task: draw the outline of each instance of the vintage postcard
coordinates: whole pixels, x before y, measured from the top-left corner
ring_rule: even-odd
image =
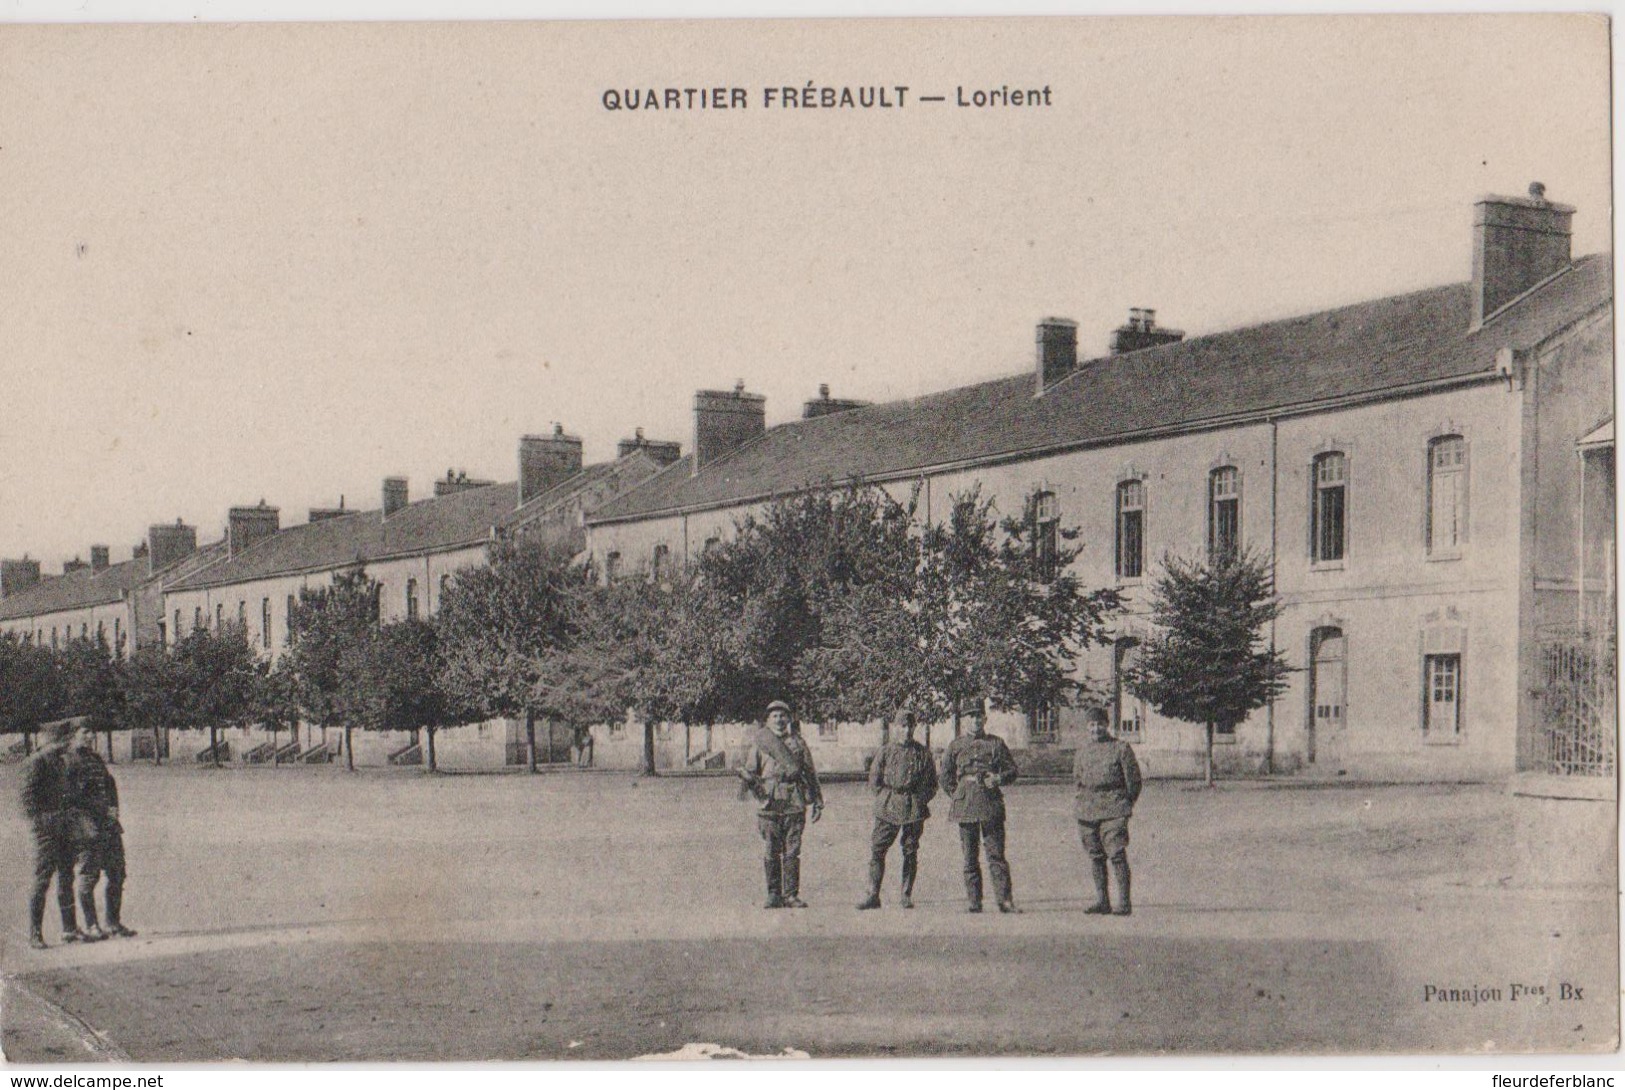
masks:
[[[2,1043],[7,1064],[1209,1056],[1608,1055],[1620,1047],[1610,23],[1596,14],[195,25],[0,26],[0,730]]]

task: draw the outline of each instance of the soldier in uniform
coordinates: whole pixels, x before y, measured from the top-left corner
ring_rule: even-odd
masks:
[[[809,750],[803,738],[791,731],[791,710],[785,702],[776,700],[768,705],[765,726],[757,729],[739,772],[744,786],[759,802],[758,829],[765,842],[764,866],[767,889],[765,908],[804,908],[808,905],[799,898],[800,854],[806,821],[818,822],[823,808],[821,789]]]
[[[901,904],[904,909],[913,909],[912,893],[918,866],[918,853],[924,822],[931,815],[927,804],[938,792],[937,774],[929,751],[914,738],[917,722],[917,713],[905,709],[896,718],[905,738],[883,746],[871,765],[868,780],[870,788],[876,793],[875,819],[871,837],[868,892],[865,900],[856,907],[860,910],[881,908],[880,892],[885,870],[886,856],[892,844],[901,837],[902,868],[901,877]]]
[[[66,772],[70,796],[86,836],[77,846],[78,877],[76,887],[79,909],[88,938],[134,937],[137,933],[122,924],[121,913],[125,871],[125,857],[116,782],[94,746],[94,736],[88,724],[83,724],[76,733],[66,759]],[[104,933],[99,926],[94,893],[103,872],[108,877],[104,895],[108,929]]]
[[[1074,761],[1074,779],[1077,790],[1075,813],[1082,843],[1090,861],[1097,902],[1084,911],[1092,915],[1113,913],[1108,894],[1108,860],[1118,886],[1119,902],[1115,915],[1131,915],[1130,869],[1126,851],[1129,841],[1128,820],[1141,791],[1142,777],[1131,745],[1112,736],[1106,712],[1100,707],[1088,711],[1092,735],[1080,744]]]
[[[35,859],[29,907],[29,944],[36,949],[46,948],[42,930],[46,898],[53,876],[57,884],[57,897],[64,943],[87,939],[78,929],[73,896],[73,872],[76,843],[66,770],[66,756],[70,725],[65,721],[47,725],[44,745],[30,757],[23,771],[22,806],[31,824]]]
[[[1019,911],[1014,903],[1010,871],[1005,856],[1005,809],[1001,788],[1017,780],[1018,769],[1004,740],[985,731],[985,709],[978,703],[972,712],[965,733],[951,742],[942,760],[941,783],[951,799],[950,818],[959,824],[964,866],[964,878],[969,912],[981,912],[983,889],[977,842],[985,849],[999,909],[1007,914]]]

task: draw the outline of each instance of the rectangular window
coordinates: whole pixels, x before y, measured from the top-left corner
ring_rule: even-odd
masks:
[[[1313,467],[1314,491],[1312,501],[1312,559],[1316,562],[1334,562],[1344,559],[1346,548],[1346,499],[1347,477],[1346,457],[1340,452],[1332,452],[1316,457]]]
[[[158,645],[161,649],[167,647],[167,627],[164,622],[159,621],[157,625],[158,641]]]
[[[1426,535],[1429,555],[1448,554],[1457,550],[1466,538],[1466,492],[1467,464],[1465,439],[1460,436],[1446,436],[1434,440],[1429,444],[1428,505]]]
[[[1460,707],[1462,699],[1461,657],[1459,653],[1426,655],[1424,661],[1424,692],[1423,731],[1427,740],[1437,742],[1450,742],[1458,739],[1461,731]]]
[[[294,629],[294,620],[296,612],[296,597],[292,594],[288,594],[286,600],[285,623],[289,642],[291,646]]]
[[[246,600],[240,600],[238,605],[237,616],[237,623],[239,627],[243,629],[246,636]]]
[[[269,597],[264,597],[262,601],[262,626],[261,637],[262,647],[269,649],[272,645],[272,620],[271,603]]]
[[[1034,534],[1033,549],[1034,575],[1037,580],[1044,582],[1052,582],[1058,573],[1059,531],[1059,512],[1057,499],[1053,493],[1043,491],[1034,498]]]
[[[1239,471],[1234,467],[1221,467],[1210,474],[1208,517],[1208,545],[1209,559],[1214,562],[1235,557],[1240,548],[1240,510]]]
[[[224,629],[224,623],[223,603],[216,603],[215,630],[218,632]]]
[[[1137,480],[1121,482],[1117,487],[1116,548],[1116,574],[1121,579],[1138,579],[1143,573],[1144,539],[1144,484]]]
[[[1146,717],[1145,703],[1131,694],[1126,685],[1127,672],[1134,666],[1138,656],[1139,641],[1132,637],[1126,637],[1118,640],[1114,646],[1113,681],[1113,704],[1112,708],[1114,732],[1118,738],[1130,741],[1142,741]]]
[[[605,581],[612,583],[620,576],[621,554],[617,551],[610,551],[605,558]]]
[[[1344,725],[1345,712],[1346,668],[1345,640],[1341,629],[1334,627],[1323,627],[1315,630],[1311,635],[1312,670],[1310,680],[1313,723],[1316,730],[1336,728]]]
[[[174,613],[173,622],[173,631],[177,642],[182,638],[182,618],[181,611],[177,609]]]
[[[658,583],[666,576],[669,556],[669,547],[664,544],[658,544],[653,551],[651,567],[651,581]]]
[[[419,615],[419,603],[416,579],[408,579],[406,586],[406,615],[409,620],[417,620]]]
[[[120,618],[115,618],[113,633],[113,646],[115,651],[117,650],[122,641],[122,624]]]
[[[818,725],[818,737],[822,740],[826,740],[832,742],[838,742],[839,738],[839,724],[832,722],[820,722]]]
[[[196,606],[194,611],[193,631],[201,630],[204,625],[204,615],[202,606]]]
[[[1057,743],[1059,737],[1057,708],[1051,703],[1045,701],[1027,712],[1030,745],[1045,745]]]

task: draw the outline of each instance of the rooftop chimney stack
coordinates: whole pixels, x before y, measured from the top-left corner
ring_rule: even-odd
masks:
[[[765,397],[747,392],[741,379],[732,391],[700,390],[695,395],[694,472],[736,450],[743,445],[765,433]]]
[[[618,444],[617,456],[623,458],[641,450],[661,466],[668,466],[676,462],[681,456],[681,444],[674,441],[649,440],[645,437],[643,428],[637,427],[633,438],[620,440]]]
[[[1156,310],[1149,308],[1130,308],[1128,321],[1113,332],[1110,343],[1110,351],[1113,356],[1179,342],[1184,339],[1184,331],[1160,327],[1156,323]]]
[[[94,572],[101,572],[110,566],[110,548],[105,545],[92,545],[90,549],[91,561],[91,567]]]
[[[580,472],[583,464],[581,438],[565,434],[562,424],[556,424],[551,436],[526,435],[520,439],[519,460],[518,502],[521,506]]]
[[[406,477],[385,477],[382,483],[382,518],[387,519],[406,508],[409,503],[409,483]]]
[[[262,498],[258,505],[250,507],[232,507],[228,513],[228,555],[234,558],[256,543],[277,533],[280,527],[278,508],[267,506]]]
[[[149,526],[148,541],[149,576],[158,572],[197,550],[197,536],[195,528],[185,524],[178,517],[173,525],[162,524]]]
[[[820,384],[818,391],[818,398],[804,403],[803,419],[812,419],[867,406],[871,402],[854,399],[835,399],[830,396],[830,388],[828,384]]]
[[[1571,227],[1574,207],[1546,201],[1544,184],[1531,183],[1528,198],[1485,196],[1475,203],[1472,285],[1472,328],[1477,329],[1485,319],[1539,283],[1569,267],[1571,260]]]
[[[434,496],[440,497],[474,489],[486,487],[494,483],[492,480],[471,478],[464,470],[455,470],[448,468],[445,478],[434,483]]]
[[[1042,392],[1074,371],[1078,365],[1077,340],[1077,323],[1066,318],[1048,317],[1038,322],[1036,336],[1038,384],[1038,393]]]
[[[0,560],[0,598],[9,598],[40,583],[40,565],[38,561],[30,559],[26,555],[21,559],[10,559]]]
[[[77,556],[75,556],[72,560],[64,562],[63,569],[63,575],[68,575],[85,569],[91,566]]]

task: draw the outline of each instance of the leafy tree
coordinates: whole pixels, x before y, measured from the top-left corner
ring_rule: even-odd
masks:
[[[354,770],[353,731],[367,698],[365,687],[380,615],[376,583],[360,566],[335,574],[329,586],[302,587],[289,621],[289,646],[284,655],[287,670],[293,675],[299,704],[307,718],[325,729],[331,726],[342,727],[347,768]]]
[[[1205,783],[1213,784],[1213,744],[1216,724],[1229,730],[1284,691],[1291,668],[1281,652],[1265,644],[1264,629],[1282,613],[1268,566],[1256,554],[1221,554],[1210,561],[1196,563],[1168,557],[1155,583],[1151,606],[1158,633],[1143,644],[1138,662],[1124,675],[1126,687],[1165,716],[1206,725]]]
[[[1086,590],[1069,567],[1078,551],[1076,530],[1058,531],[1055,541],[1040,545],[1031,504],[1023,517],[997,520],[991,500],[981,496],[979,487],[953,497],[947,522],[926,530],[919,594],[926,650],[924,670],[933,699],[929,710],[951,712],[957,734],[961,705],[985,696],[996,709],[1026,711],[1045,704],[1068,705],[1080,696],[1085,684],[1075,676],[1075,662],[1084,650],[1106,639],[1106,625],[1121,603],[1115,589]]]
[[[281,730],[285,728],[290,731],[290,741],[297,741],[296,734],[301,712],[299,679],[290,656],[284,655],[266,668],[261,675],[255,696],[255,718],[271,730],[273,755],[279,747],[277,739]]]
[[[0,732],[23,734],[25,749],[33,749],[32,734],[42,722],[61,717],[68,696],[63,675],[51,650],[20,639],[11,633],[0,635]]]
[[[131,730],[142,729],[152,731],[154,764],[162,764],[162,732],[170,724],[180,725],[182,713],[180,706],[182,687],[177,663],[163,647],[156,645],[141,645],[136,648],[122,669],[123,705]]]
[[[534,537],[493,543],[486,566],[466,568],[453,576],[442,599],[436,622],[440,633],[444,691],[457,705],[482,715],[525,719],[529,770],[536,772],[535,720],[537,716],[563,717],[559,690],[562,653],[573,640],[573,589],[580,581],[565,552]]]
[[[421,730],[426,733],[427,771],[436,772],[435,731],[474,718],[444,689],[447,673],[435,623],[411,619],[384,625],[371,645],[372,653],[367,669],[365,693],[358,720],[369,729]]]
[[[87,717],[90,729],[107,733],[108,755],[112,755],[112,731],[126,727],[124,669],[123,662],[103,636],[72,639],[57,655],[65,690],[64,706],[68,715]]]
[[[220,765],[218,731],[223,726],[239,726],[252,719],[258,707],[266,664],[258,658],[248,639],[245,626],[230,622],[217,631],[202,628],[185,636],[174,648],[171,681],[178,685],[176,703],[183,725],[208,729],[213,762]]]

